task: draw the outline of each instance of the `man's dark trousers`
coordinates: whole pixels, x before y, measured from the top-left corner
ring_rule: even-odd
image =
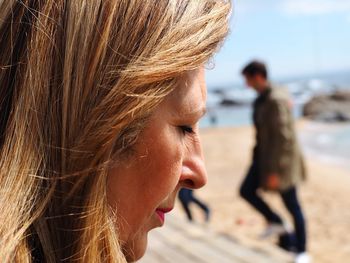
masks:
[[[252,163],[252,164],[241,186],[240,191],[240,195],[258,211],[262,214],[269,223],[282,223],[282,218],[270,209],[270,208],[259,195],[257,191],[260,186],[259,173],[258,165],[256,161]],[[305,222],[304,218],[297,196],[297,192],[295,186],[289,189],[280,193],[284,204],[292,216],[293,217],[297,241],[297,248],[298,252],[304,252],[305,250],[306,237],[305,226]]]

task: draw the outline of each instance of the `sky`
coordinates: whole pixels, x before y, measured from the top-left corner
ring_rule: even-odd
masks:
[[[207,71],[207,83],[209,88],[236,83],[243,83],[240,76],[241,68],[252,59],[258,59],[266,62],[272,79],[278,79],[323,73],[350,70],[350,0],[233,0],[233,9],[230,22],[230,32],[223,46],[207,67],[211,69]]]

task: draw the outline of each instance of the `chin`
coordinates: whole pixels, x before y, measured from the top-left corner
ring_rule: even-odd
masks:
[[[124,251],[127,262],[134,262],[138,260],[143,257],[146,251],[147,247],[148,240],[147,239],[147,235],[146,233],[141,236],[138,236],[132,240],[131,240],[126,244],[125,245],[123,249]]]

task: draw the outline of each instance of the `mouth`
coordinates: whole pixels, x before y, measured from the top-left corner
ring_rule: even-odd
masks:
[[[156,211],[155,211],[159,218],[162,224],[163,225],[165,221],[165,214],[170,212],[173,208],[157,208]]]

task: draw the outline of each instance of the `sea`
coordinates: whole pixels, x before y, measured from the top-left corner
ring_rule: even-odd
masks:
[[[256,97],[256,93],[252,90],[246,87],[235,84],[218,87],[208,86],[207,113],[200,122],[200,128],[230,127],[245,126],[252,125],[252,103]],[[299,140],[304,152],[308,155],[318,158],[325,162],[330,162],[344,167],[350,171],[350,123],[330,123],[311,121],[298,133]],[[293,113],[296,120],[302,118],[302,111],[304,104],[308,102],[313,96],[323,94],[329,94],[338,90],[350,90],[350,71],[337,72],[307,76],[302,76],[272,81],[288,89],[293,101]],[[230,101],[224,106],[220,105],[223,100]]]

